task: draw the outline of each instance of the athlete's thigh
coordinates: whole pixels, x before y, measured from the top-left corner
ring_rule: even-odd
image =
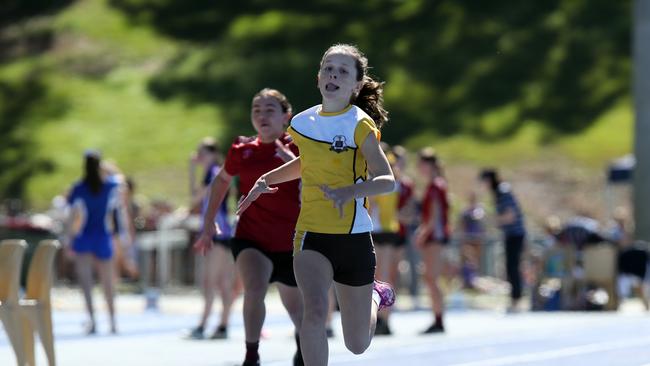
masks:
[[[371,316],[372,306],[371,308],[373,283],[360,286],[351,286],[335,282],[334,285],[340,309],[341,320],[343,328],[344,334],[352,335],[359,332],[366,334],[368,333]]]
[[[273,265],[271,260],[259,250],[252,248],[248,248],[241,251],[237,257],[236,261],[236,265],[245,288],[252,286],[267,286],[273,270]]]
[[[297,284],[305,300],[325,299],[326,302],[328,298],[328,291],[332,283],[333,271],[330,261],[322,254],[312,250],[303,250],[295,254],[294,259],[294,270]]]

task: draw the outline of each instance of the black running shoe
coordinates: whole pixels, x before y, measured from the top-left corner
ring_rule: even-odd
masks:
[[[441,333],[445,332],[444,326],[435,323],[421,333],[422,334],[432,334]]]
[[[221,339],[227,339],[228,337],[228,333],[227,328],[219,326],[215,331],[210,337],[210,339],[214,340]]]
[[[384,319],[378,318],[376,324],[375,335],[392,335],[392,331],[390,329],[388,323]]]

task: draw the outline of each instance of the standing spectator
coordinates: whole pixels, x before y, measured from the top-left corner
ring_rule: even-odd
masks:
[[[194,339],[203,339],[205,327],[211,312],[215,296],[215,289],[219,292],[222,302],[222,310],[219,324],[211,336],[211,339],[225,339],[228,335],[227,331],[230,314],[233,303],[237,296],[235,265],[231,253],[231,244],[230,240],[232,231],[228,218],[227,198],[223,199],[214,220],[222,232],[212,237],[212,246],[205,257],[205,264],[202,275],[202,289],[204,301],[204,306],[198,326],[193,329],[189,336]],[[201,142],[196,152],[190,158],[190,176],[192,200],[192,207],[201,206],[202,217],[206,212],[209,199],[209,187],[222,168],[223,160],[215,140],[207,136]],[[197,164],[203,167],[204,177],[201,186],[197,186],[194,179]]]
[[[443,249],[449,243],[450,229],[448,217],[449,211],[449,204],[447,195],[448,189],[442,166],[433,148],[424,148],[419,152],[418,169],[421,175],[427,179],[427,188],[422,203],[421,223],[416,232],[415,244],[420,249],[424,267],[423,278],[428,288],[434,317],[434,323],[422,333],[425,334],[437,333],[445,331],[443,320],[444,304],[444,297],[438,283],[443,263]]]
[[[136,281],[139,277],[139,270],[137,265],[138,257],[138,250],[136,240],[136,231],[138,228],[138,221],[142,221],[141,214],[141,209],[135,197],[135,193],[136,185],[132,177],[127,177],[125,187],[126,188],[124,196],[129,220],[128,224],[129,226],[130,238],[132,239],[131,244],[127,249],[124,255],[125,263],[125,269],[129,278]]]
[[[485,211],[481,204],[479,203],[475,192],[470,192],[468,196],[468,206],[460,213],[459,224],[461,245],[462,261],[462,272],[464,288],[475,288],[474,282],[480,266],[481,252],[482,247],[485,237],[485,229],[484,225]]]
[[[120,186],[115,182],[102,178],[100,168],[101,158],[98,152],[90,151],[85,153],[85,171],[83,179],[73,186],[66,200],[71,207],[67,226],[69,234],[73,237],[71,245],[75,258],[77,274],[84,296],[87,310],[90,319],[86,334],[96,334],[96,324],[92,299],[93,265],[96,265],[106,300],[110,318],[110,330],[114,335],[117,331],[115,319],[113,269],[113,243],[111,234],[114,230],[113,210],[117,212],[120,219],[126,216],[125,208],[122,204]]]
[[[400,196],[399,194],[398,212],[400,228],[399,234],[404,250],[409,269],[409,292],[412,298],[413,306],[416,310],[419,306],[419,275],[417,269],[420,260],[418,251],[414,246],[411,239],[415,230],[419,224],[419,204],[414,197],[414,184],[412,179],[407,174],[407,160],[408,156],[407,151],[403,146],[395,145],[391,151],[397,160],[393,168],[396,181],[399,187]]]
[[[522,296],[522,287],[521,260],[526,234],[526,230],[524,224],[524,217],[520,207],[515,197],[512,192],[510,184],[501,181],[497,171],[493,169],[484,169],[480,175],[480,179],[487,189],[493,193],[496,207],[497,217],[497,222],[503,232],[505,245],[507,279],[511,286],[511,303],[507,310],[511,312],[517,311],[519,301]]]
[[[115,209],[112,213],[113,226],[113,237],[114,263],[115,267],[114,274],[114,280],[116,284],[120,283],[123,273],[131,279],[135,279],[137,271],[133,264],[129,263],[129,254],[133,248],[135,231],[133,229],[133,218],[129,209],[128,194],[128,187],[126,183],[126,177],[121,171],[116,163],[112,160],[104,159],[101,163],[101,170],[103,178],[108,182],[116,183],[119,188],[119,193],[120,207],[124,207],[124,213],[121,217]]]

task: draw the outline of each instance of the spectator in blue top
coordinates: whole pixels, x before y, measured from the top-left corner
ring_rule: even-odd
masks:
[[[112,334],[117,333],[115,319],[113,273],[114,267],[112,234],[115,230],[114,225],[113,212],[118,211],[118,220],[123,220],[126,216],[120,198],[119,186],[116,182],[106,180],[102,177],[100,168],[101,158],[99,152],[89,151],[85,155],[85,171],[83,179],[73,186],[67,198],[68,205],[71,209],[67,225],[69,237],[73,237],[70,244],[74,254],[77,274],[84,296],[89,317],[89,323],[86,334],[96,334],[96,325],[91,294],[93,282],[93,263],[96,265],[106,300],[110,318],[110,330]]]
[[[512,312],[517,311],[519,299],[522,297],[522,278],[520,265],[526,233],[523,214],[519,205],[512,192],[510,184],[501,181],[497,171],[493,169],[486,169],[481,172],[480,177],[481,182],[493,193],[495,201],[497,216],[497,221],[503,233],[505,246],[507,279],[511,286],[511,302],[508,312]]]
[[[223,339],[228,337],[228,324],[233,303],[240,291],[237,283],[234,260],[231,254],[230,241],[233,231],[228,219],[227,199],[223,200],[215,218],[215,222],[222,232],[212,238],[213,246],[206,256],[203,268],[202,288],[204,299],[204,306],[198,325],[190,331],[189,337],[195,339],[203,339],[205,327],[211,312],[216,290],[220,294],[222,305],[222,310],[218,326],[210,336],[211,339]],[[214,139],[210,137],[204,137],[199,145],[196,152],[190,158],[190,181],[193,207],[200,208],[201,217],[203,217],[209,201],[209,188],[212,182],[222,168],[223,158]],[[198,186],[194,180],[196,175],[195,171],[197,166],[202,166],[204,173],[202,184]],[[199,256],[200,261],[204,256]]]

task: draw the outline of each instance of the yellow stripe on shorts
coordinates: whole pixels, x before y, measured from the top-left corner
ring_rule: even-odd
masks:
[[[295,232],[293,244],[293,254],[294,256],[301,251],[304,243],[304,240],[306,232],[304,231],[296,230]]]

